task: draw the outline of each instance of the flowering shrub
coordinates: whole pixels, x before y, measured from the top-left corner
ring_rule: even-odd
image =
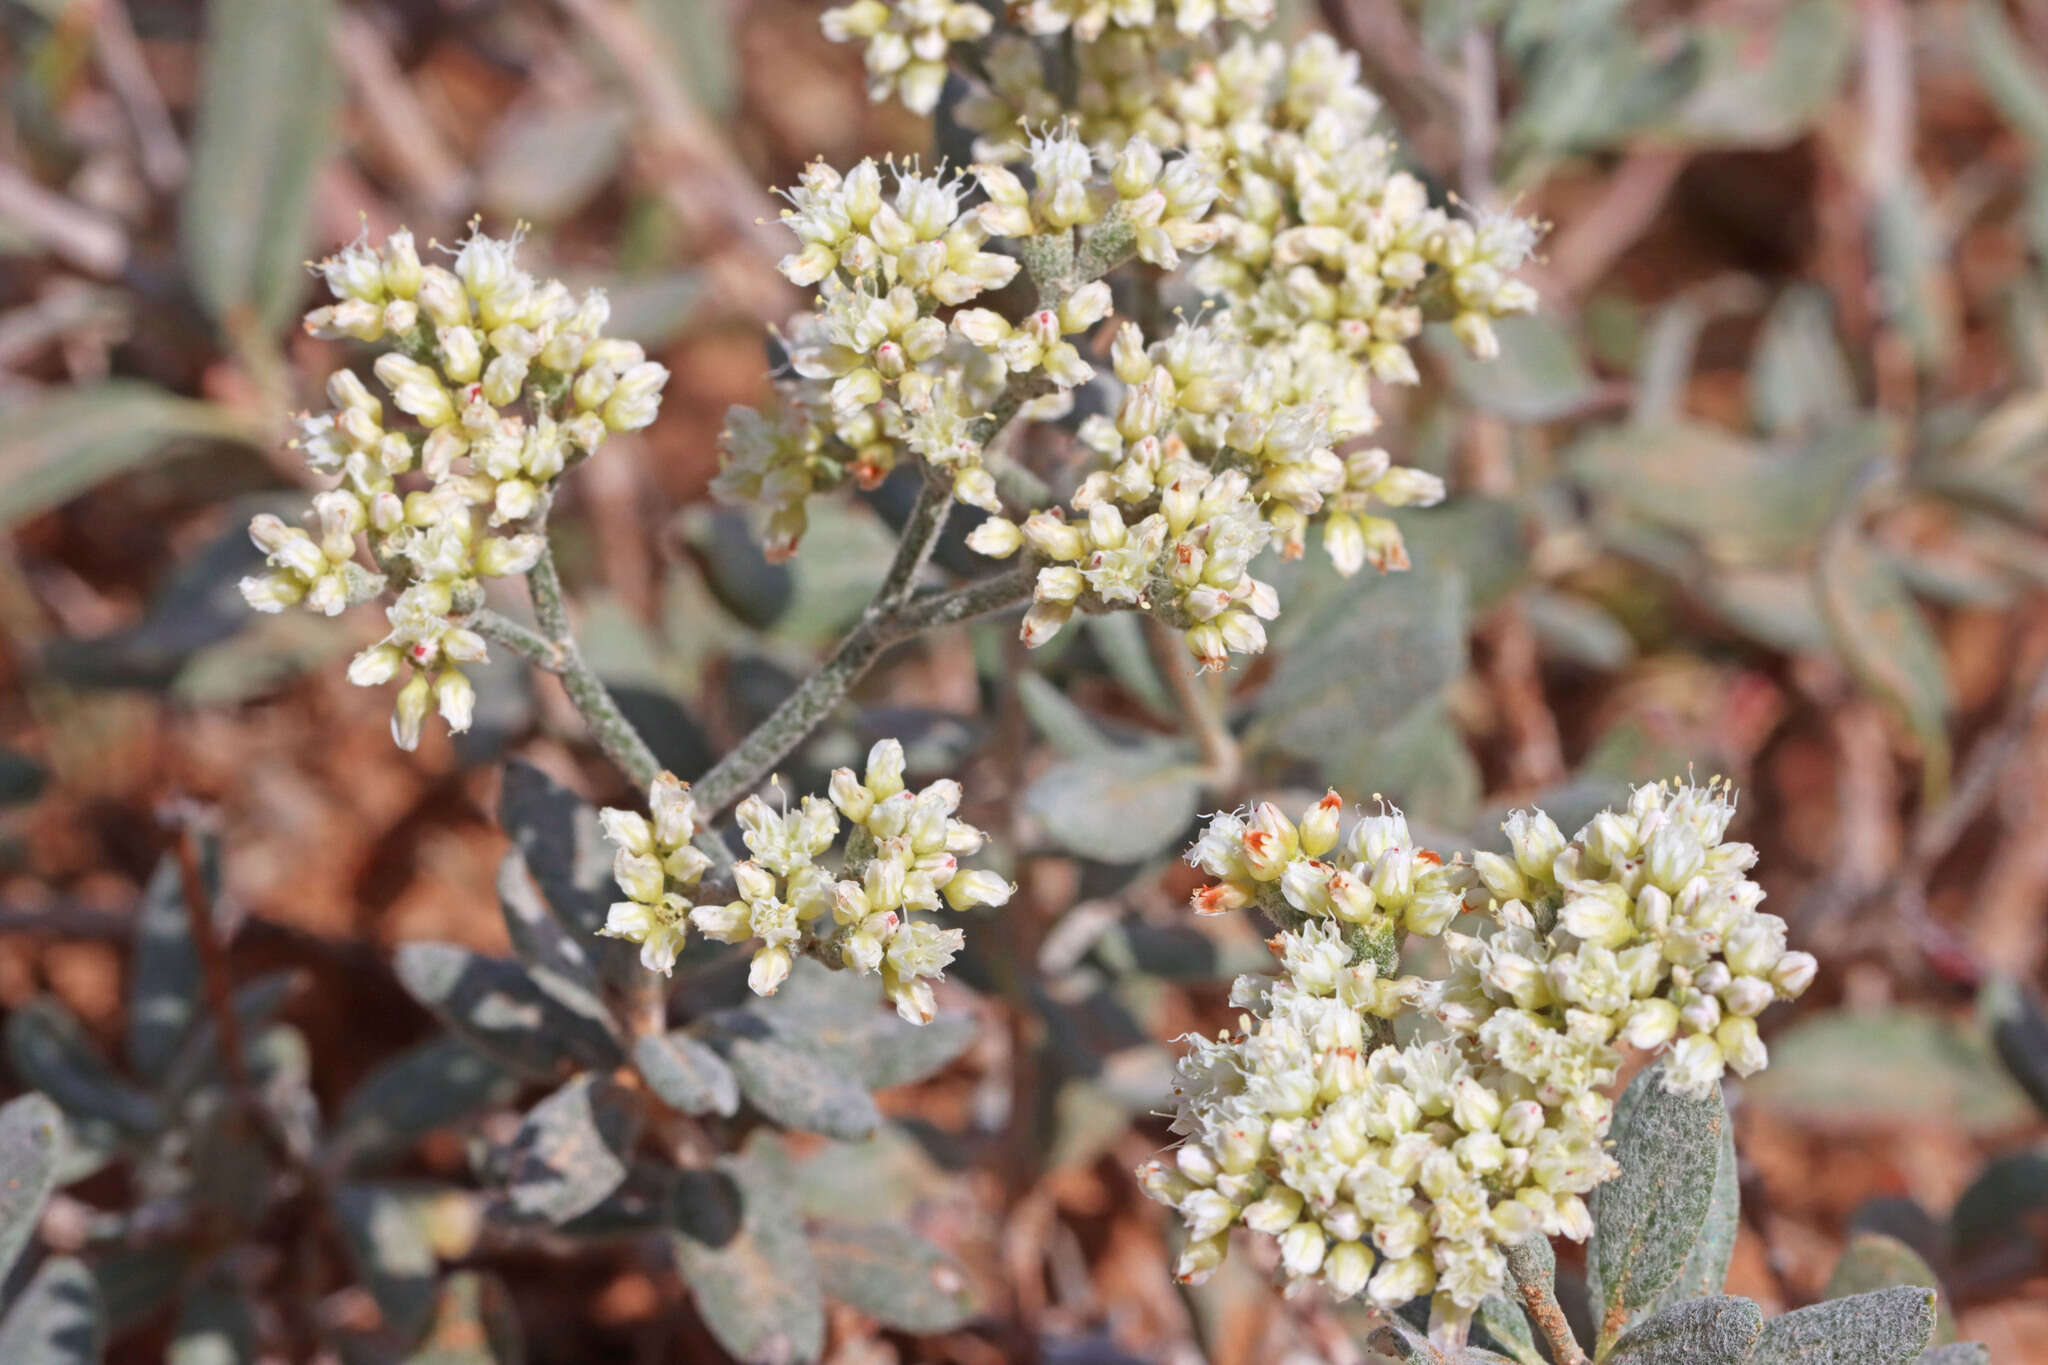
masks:
[[[565,1238],[656,1234],[720,1346],[743,1361],[817,1361],[826,1349],[825,1291],[898,1330],[939,1333],[973,1314],[951,1259],[907,1233],[877,1251],[796,1212],[778,1129],[859,1141],[882,1122],[871,1091],[933,1074],[972,1041],[971,1017],[942,1009],[948,969],[1017,890],[951,777],[913,786],[904,742],[884,737],[815,792],[785,793],[778,771],[881,652],[930,628],[1020,611],[1020,643],[1042,648],[1080,619],[1133,613],[1163,651],[1205,761],[1200,786],[1236,798],[1227,716],[1195,716],[1203,679],[1263,652],[1311,538],[1340,577],[1411,567],[1398,510],[1442,501],[1445,483],[1378,444],[1385,392],[1420,382],[1423,329],[1437,323],[1472,362],[1500,358],[1499,320],[1534,311],[1532,219],[1437,202],[1384,133],[1356,57],[1326,37],[1271,39],[1272,0],[858,0],[823,13],[828,38],[861,45],[871,93],[965,128],[973,164],[813,163],[785,193],[783,276],[812,297],[781,329],[766,403],[727,414],[714,494],[741,511],[768,561],[801,554],[817,500],[909,471],[920,490],[874,598],[826,663],[692,783],[664,769],[575,636],[547,525],[560,482],[613,437],[653,425],[670,372],[633,341],[606,335],[610,305],[521,264],[522,230],[423,250],[409,231],[351,242],[316,267],[331,298],[304,317],[309,336],[363,349],[325,382],[329,411],[299,416],[294,444],[322,486],[299,525],[267,512],[249,525],[265,566],[240,583],[250,608],[332,615],[376,603],[390,628],[347,666],[352,684],[394,688],[392,737],[413,750],[432,714],[462,734],[479,710],[472,670],[496,646],[554,675],[640,804],[596,810],[528,765],[507,769],[498,819],[514,844],[499,884],[511,959],[432,942],[399,949],[398,977],[450,1033],[375,1073],[330,1132],[278,1037],[255,1063],[197,1024],[131,1049],[135,1071],[174,1070],[162,1097],[98,1064],[70,1120],[40,1096],[0,1107],[0,1279],[66,1160],[122,1145],[189,1156],[250,1121],[294,1191],[338,1228],[379,1312],[371,1359],[409,1359],[439,1301],[414,1292],[436,1249],[402,1181],[367,1178],[407,1140],[536,1086],[548,1093],[475,1144],[479,1226]],[[1391,806],[1352,820],[1334,791],[1292,819],[1273,801],[1207,818],[1188,856],[1206,876],[1191,912],[1262,916],[1280,974],[1236,977],[1234,1029],[1188,1037],[1175,1084],[1174,1145],[1137,1172],[1144,1192],[1179,1215],[1177,1277],[1197,1285],[1224,1265],[1239,1225],[1286,1290],[1369,1306],[1386,1350],[1412,1361],[1626,1362],[1934,1361],[1932,1295],[1903,1285],[1764,1320],[1755,1305],[1723,1294],[1740,1197],[1722,1082],[1766,1067],[1758,1016],[1808,989],[1818,967],[1763,901],[1720,780],[1647,785],[1570,836],[1540,810],[1507,819],[1508,852],[1435,853]],[[192,849],[153,884],[147,977],[196,981],[214,894]],[[64,1078],[87,1048],[57,1019],[27,1015],[8,1035],[22,1072]],[[1559,1305],[1551,1237],[1584,1244],[1594,1333],[1582,1343]],[[55,1257],[23,1289],[34,1323],[90,1290],[79,1262]],[[931,584],[934,549],[955,517],[984,572],[950,588]],[[192,1100],[216,1068],[244,1092],[274,1086],[294,1099],[243,1111]],[[1110,788],[1125,755],[1092,731],[1081,742],[1083,788]],[[223,1008],[258,1024],[277,1008],[253,989]]]

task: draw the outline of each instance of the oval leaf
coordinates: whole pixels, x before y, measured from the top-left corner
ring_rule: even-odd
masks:
[[[159,1075],[172,1059],[199,1012],[200,963],[192,938],[177,858],[169,854],[160,860],[144,892],[136,917],[129,978],[127,1041],[128,1058],[137,1075]]]
[[[520,1216],[560,1224],[592,1210],[625,1181],[628,1159],[640,1128],[640,1114],[625,1090],[610,1079],[585,1073],[541,1101],[526,1116],[512,1142],[507,1161],[509,1206]]]
[[[1595,1191],[1592,1202],[1596,1229],[1586,1257],[1589,1289],[1602,1346],[1614,1341],[1634,1317],[1654,1307],[1679,1276],[1708,1218],[1728,1115],[1719,1092],[1702,1101],[1668,1094],[1663,1088],[1661,1065],[1639,1073],[1618,1105],[1610,1134],[1621,1173]]]
[[[35,1229],[42,1208],[56,1184],[57,1165],[64,1142],[63,1121],[57,1106],[44,1095],[31,1093],[0,1106],[0,1284],[4,1282]]]
[[[1763,1329],[1763,1317],[1757,1305],[1746,1299],[1718,1295],[1681,1301],[1634,1325],[1624,1332],[1604,1360],[1620,1365],[1745,1365]]]
[[[453,944],[420,942],[400,945],[393,961],[397,975],[408,991],[467,1042],[530,1076],[553,1076],[566,1060],[608,1070],[623,1056],[602,1003],[571,982],[545,970],[527,971],[515,962],[487,958]]]
[[[438,1262],[430,1236],[411,1203],[400,1190],[373,1185],[344,1184],[335,1191],[332,1205],[359,1277],[377,1303],[388,1329],[407,1340],[416,1337],[426,1324],[434,1307]]]
[[[1768,1321],[1752,1357],[1753,1365],[1910,1365],[1927,1347],[1935,1325],[1935,1294],[1923,1288],[1899,1287],[1823,1302]]]
[[[1138,750],[1111,751],[1056,762],[1033,782],[1024,796],[1025,807],[1042,823],[1050,840],[1066,852],[1108,863],[1135,863],[1157,855],[1180,838],[1195,814],[1200,801],[1202,770],[1167,745]]]
[[[893,1328],[925,1335],[954,1330],[972,1319],[978,1311],[977,1300],[959,1263],[937,1246],[899,1227],[875,1225],[857,1228],[827,1227],[812,1230],[810,1245],[825,1293]]]
[[[722,1052],[748,1101],[776,1124],[846,1140],[859,1140],[873,1134],[881,1118],[867,1089],[843,1067],[816,1052],[792,1046],[754,1014],[739,1012],[722,1018],[712,1041]]]
[[[674,1243],[679,1271],[693,1292],[699,1317],[726,1351],[750,1365],[800,1365],[818,1360],[824,1341],[824,1310],[817,1272],[791,1194],[786,1160],[772,1134],[756,1134],[744,1154],[720,1157],[711,1171],[683,1171],[674,1203],[677,1228]]]
[[[710,1047],[684,1031],[662,1035],[644,1035],[635,1041],[633,1052],[634,1063],[651,1090],[667,1105],[693,1115],[715,1113],[728,1117],[738,1110],[739,1085],[729,1065]]]

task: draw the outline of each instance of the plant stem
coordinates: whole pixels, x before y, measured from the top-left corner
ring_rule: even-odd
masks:
[[[1030,595],[1036,569],[1028,565],[954,590],[910,599],[893,610],[877,613],[873,606],[829,658],[744,739],[693,785],[697,809],[709,820],[770,775],[772,769],[836,708],[852,685],[885,650],[928,629],[974,619],[1022,604]],[[897,557],[900,564],[911,544],[907,538]]]
[[[533,530],[542,537],[542,550],[527,578],[540,631],[534,631],[494,611],[483,609],[469,619],[473,628],[556,675],[604,754],[642,791],[651,786],[663,767],[584,657],[571,629],[563,587],[546,533],[546,506],[533,519]]]
[[[1198,741],[1207,772],[1206,781],[1212,792],[1225,797],[1236,787],[1243,768],[1239,746],[1228,728],[1219,696],[1205,685],[1192,666],[1193,662],[1177,632],[1156,619],[1147,617],[1143,623],[1155,662],[1168,685],[1185,720]]]
[[[1507,1265],[1529,1316],[1546,1338],[1557,1365],[1587,1365],[1588,1358],[1576,1339],[1555,1294],[1554,1281],[1555,1260],[1546,1241],[1533,1240],[1510,1248],[1507,1252]]]

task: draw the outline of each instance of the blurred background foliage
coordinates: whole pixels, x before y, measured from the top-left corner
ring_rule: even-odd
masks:
[[[1387,444],[1451,481],[1446,506],[1405,516],[1414,571],[1346,585],[1314,563],[1272,566],[1288,607],[1266,658],[1221,680],[1235,762],[1182,731],[1175,688],[1133,617],[1095,619],[1026,657],[1004,623],[936,636],[891,658],[789,767],[799,791],[885,733],[906,738],[914,774],[959,773],[1023,891],[974,928],[950,1003],[980,1021],[972,1043],[833,1139],[754,1142],[748,1177],[784,1185],[818,1238],[848,1218],[912,1228],[948,1252],[943,1303],[827,1273],[833,1361],[1358,1360],[1346,1315],[1283,1303],[1240,1261],[1199,1292],[1172,1287],[1165,1231],[1126,1173],[1160,1146],[1175,1034],[1224,1022],[1227,978],[1264,960],[1252,928],[1189,918],[1179,849],[1197,813],[1274,792],[1385,793],[1447,850],[1487,843],[1505,808],[1539,800],[1569,826],[1634,782],[1686,769],[1735,777],[1774,906],[1826,964],[1819,988],[1771,1033],[1772,1070],[1737,1093],[1745,1217],[1730,1288],[1779,1309],[1909,1275],[1938,1276],[1954,1319],[2001,1362],[2048,1358],[2048,1033],[2037,1004],[2048,946],[2048,124],[2048,4],[1894,0],[1299,0],[1282,11],[1353,46],[1433,192],[1530,206],[1553,225],[1536,275],[1543,311],[1502,327],[1503,360],[1479,367],[1441,338],[1419,388],[1387,396]],[[866,602],[911,489],[820,507],[794,564],[764,564],[736,518],[705,500],[724,408],[762,393],[763,329],[792,309],[771,195],[805,164],[933,145],[919,119],[865,102],[856,55],[825,43],[801,0],[0,0],[0,990],[11,1079],[59,1100],[73,1134],[41,1240],[97,1279],[113,1360],[217,1362],[345,1349],[346,1359],[528,1362],[715,1358],[677,1283],[624,1238],[575,1243],[494,1223],[477,1178],[515,1134],[520,1076],[434,1033],[392,971],[394,948],[427,937],[503,954],[517,925],[495,910],[502,762],[515,753],[591,799],[625,799],[554,687],[502,659],[480,672],[477,728],[405,756],[387,742],[384,698],[346,685],[341,663],[379,623],[249,615],[233,587],[258,557],[240,529],[302,476],[280,435],[341,354],[292,326],[314,285],[302,263],[368,227],[458,238],[469,215],[532,224],[528,251],[571,280],[611,289],[615,324],[675,370],[660,423],[578,472],[555,524],[589,653],[666,764],[691,777],[778,701]],[[241,1023],[231,1065],[198,1006],[207,987]],[[253,1087],[254,1109],[205,1099]]]

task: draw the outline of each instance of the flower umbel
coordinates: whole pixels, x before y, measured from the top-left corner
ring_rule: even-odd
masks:
[[[1751,849],[1722,841],[1734,804],[1726,787],[1660,784],[1639,789],[1625,811],[1605,811],[1569,842],[1545,814],[1519,813],[1507,823],[1513,855],[1481,853],[1472,867],[1417,847],[1398,810],[1363,816],[1344,834],[1342,801],[1332,792],[1295,822],[1271,804],[1213,818],[1188,856],[1216,880],[1194,895],[1198,914],[1258,905],[1283,927],[1271,945],[1283,969],[1280,978],[1240,977],[1232,990],[1238,1026],[1215,1038],[1190,1035],[1177,1086],[1179,1149],[1138,1172],[1147,1193],[1179,1211],[1189,1234],[1178,1274],[1199,1281],[1223,1261],[1234,1225],[1275,1237],[1290,1289],[1318,1282],[1340,1299],[1362,1294],[1382,1309],[1430,1294],[1434,1332],[1457,1341],[1481,1299],[1501,1288],[1507,1249],[1539,1235],[1584,1240],[1594,1227],[1585,1196],[1619,1170],[1605,1146],[1623,1045],[1668,1053],[1664,1084],[1678,1093],[1709,1095],[1725,1066],[1748,1075],[1766,1061],[1753,1019],[1771,1000],[1795,997],[1814,976],[1813,958],[1786,950],[1784,922],[1757,912]],[[1454,965],[1447,980],[1397,975],[1403,937],[1442,937]],[[1453,918],[1479,909],[1495,926],[1484,938],[1449,931]]]

